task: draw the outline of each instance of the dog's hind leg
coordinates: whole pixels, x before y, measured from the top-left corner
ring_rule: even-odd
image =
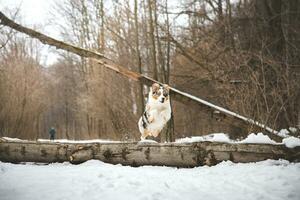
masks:
[[[153,138],[154,137],[157,137],[159,135],[160,131],[156,131],[152,133]]]
[[[141,140],[145,140],[148,135],[149,135],[148,132],[149,131],[144,130],[142,134],[141,135]]]

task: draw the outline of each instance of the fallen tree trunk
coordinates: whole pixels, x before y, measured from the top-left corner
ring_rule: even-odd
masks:
[[[0,141],[0,161],[16,163],[21,162],[37,162],[42,163],[63,162],[68,161],[72,163],[81,163],[91,159],[96,159],[108,163],[135,166],[149,165],[183,167],[193,167],[205,165],[214,165],[225,160],[230,160],[234,162],[254,162],[269,159],[285,159],[291,161],[300,161],[300,146],[292,149],[288,148],[283,145],[257,144],[234,144],[211,142],[179,143],[152,143],[130,142],[108,143],[65,143],[45,142],[23,141],[19,142],[13,141]]]

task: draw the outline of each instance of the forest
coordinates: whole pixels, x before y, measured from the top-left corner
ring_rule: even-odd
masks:
[[[295,0],[139,0],[108,1],[104,0],[62,0],[53,5],[50,24],[56,27],[63,41],[87,49],[101,53],[128,69],[148,76],[156,80],[260,122],[278,130],[293,127],[299,136],[300,119],[300,2]],[[96,64],[93,60],[55,49],[49,49],[58,54],[58,59],[49,65],[42,62],[41,43],[0,24],[0,137],[4,136],[26,139],[48,138],[48,132],[51,126],[57,128],[57,138],[72,139],[106,139],[127,141],[138,140],[140,136],[137,123],[144,109],[149,88],[142,84],[128,79]],[[172,101],[173,116],[171,121],[173,129],[174,138],[178,138],[222,132],[227,133],[233,138],[245,137],[254,130],[254,127],[243,128],[233,123],[228,123],[215,113],[203,111],[193,104],[188,104]],[[16,21],[21,22],[22,17],[17,9],[2,11]]]

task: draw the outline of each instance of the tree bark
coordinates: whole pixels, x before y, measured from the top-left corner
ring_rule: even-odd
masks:
[[[170,28],[168,8],[168,0],[166,0],[165,3],[165,8],[166,20],[166,24],[167,40],[167,44],[166,61],[166,69],[165,67],[164,72],[166,84],[169,84],[170,72],[170,51],[171,47],[170,36]]]
[[[108,163],[135,166],[151,165],[162,166],[187,167],[193,167],[207,165],[211,166],[223,161],[228,160],[235,162],[243,162],[243,163],[260,161],[268,159],[285,159],[291,161],[300,161],[300,147],[290,149],[282,145],[258,144],[234,144],[206,142],[184,143],[143,143],[139,142],[101,143],[63,143],[45,142],[23,141],[18,142],[14,141],[6,141],[0,138],[0,161],[17,163],[20,162],[39,162],[43,163],[62,162],[68,161],[72,163],[81,163],[91,159],[101,160]]]
[[[151,0],[148,0],[149,19],[150,34],[151,46],[152,57],[153,69],[153,79],[159,81],[158,77],[158,70],[156,58],[156,50],[155,37],[154,24],[153,19],[153,15],[152,13],[153,9],[152,4],[156,4],[156,1],[152,2]]]
[[[141,75],[142,73],[142,66],[140,50],[139,37],[139,32],[138,15],[138,4],[137,0],[135,0],[134,3],[134,13],[135,31],[135,38],[136,54],[138,69],[138,71]],[[140,113],[142,113],[145,105],[144,104],[143,84],[141,82],[139,86],[140,98]]]
[[[100,1],[100,2],[101,20],[101,24],[100,39],[100,52],[103,53],[104,53],[105,48],[104,27],[104,9],[103,0]]]

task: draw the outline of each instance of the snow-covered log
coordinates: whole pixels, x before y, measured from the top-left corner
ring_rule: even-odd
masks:
[[[94,59],[96,63],[98,63],[102,66],[135,81],[138,81],[146,85],[150,85],[154,83],[160,83],[142,74],[129,70],[122,66],[116,64],[115,62],[104,55],[97,52],[81,48],[50,37],[46,35],[29,28],[23,26],[15,22],[7,17],[0,11],[0,24],[9,27],[18,31],[26,34],[33,38],[37,39],[43,43],[66,51],[74,53],[80,56]],[[181,91],[173,87],[170,88],[172,98],[185,104],[195,103],[201,107],[201,109],[211,112],[217,111],[227,117],[223,119],[223,121],[241,128],[246,128],[250,126],[253,126],[257,128],[257,130],[265,130],[275,137],[272,139],[280,140],[282,136],[277,133],[279,132],[264,124],[236,113],[221,107],[213,104],[200,98]]]
[[[230,160],[234,162],[254,162],[269,159],[285,159],[291,161],[300,161],[300,147],[288,148],[283,145],[259,144],[234,144],[214,142],[177,143],[152,143],[132,142],[84,143],[67,143],[45,142],[23,141],[0,141],[0,161],[17,163],[20,162],[39,162],[43,163],[62,162],[69,161],[73,163],[81,163],[91,159],[101,160],[108,163],[135,166],[151,165],[164,166],[187,167],[192,167],[206,165],[214,165],[225,160]]]

